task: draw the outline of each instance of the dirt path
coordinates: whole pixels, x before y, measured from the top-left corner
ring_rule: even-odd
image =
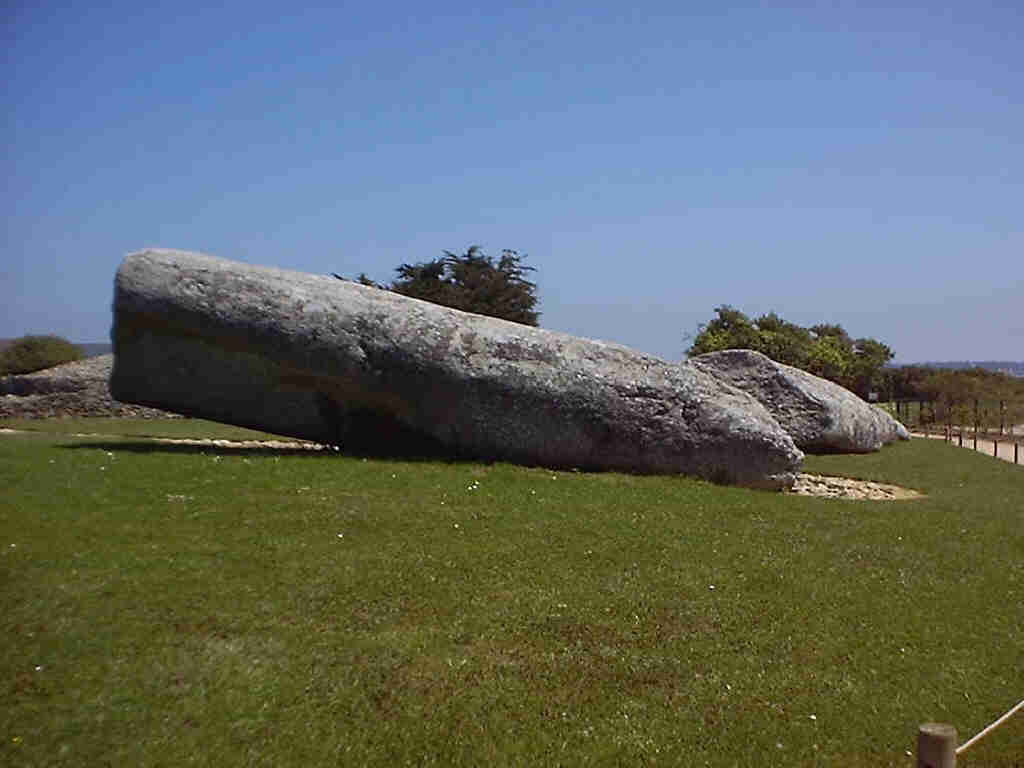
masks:
[[[988,438],[978,437],[977,442],[977,451],[991,457],[995,457],[1011,463],[1015,463],[1015,440],[1020,446],[1016,448],[1018,466],[1024,467],[1024,432],[1015,427],[1013,436],[1005,435],[997,441],[993,435]],[[945,440],[945,436],[941,434],[929,434],[914,432],[911,437]],[[975,445],[974,438],[964,434],[962,447],[973,450]],[[958,437],[954,434],[951,443],[953,445],[959,445]]]

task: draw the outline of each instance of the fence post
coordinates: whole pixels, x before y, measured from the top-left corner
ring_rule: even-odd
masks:
[[[956,750],[957,732],[953,725],[938,723],[924,723],[919,728],[917,743],[917,768],[956,768]]]

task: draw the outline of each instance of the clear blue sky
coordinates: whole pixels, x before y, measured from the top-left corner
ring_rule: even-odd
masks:
[[[798,324],[831,323],[890,344],[898,359],[1024,359],[1024,9],[1017,0],[882,6],[859,1],[766,7],[718,2],[457,2],[222,3],[54,2],[5,3],[3,18],[4,164],[0,337],[53,332],[81,342],[108,339],[113,276],[124,254],[148,246],[178,248],[304,271],[391,278],[394,266],[481,244],[489,254],[516,248],[537,269],[542,327],[618,342],[670,359],[683,356],[684,336],[726,302],[752,315],[773,311]]]

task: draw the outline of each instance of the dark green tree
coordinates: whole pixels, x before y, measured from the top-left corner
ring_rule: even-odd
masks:
[[[894,356],[892,351],[887,345],[874,339],[866,338],[861,338],[854,341],[852,359],[846,374],[848,388],[865,396],[865,393],[878,392],[884,381],[883,376],[883,369]]]
[[[533,326],[538,324],[536,285],[526,277],[534,269],[523,264],[519,252],[505,249],[499,258],[495,259],[485,254],[480,246],[472,245],[463,255],[444,250],[442,256],[430,261],[411,264],[403,264],[396,268],[397,277],[389,286],[379,285],[363,274],[359,275],[358,282],[460,310],[495,317]]]

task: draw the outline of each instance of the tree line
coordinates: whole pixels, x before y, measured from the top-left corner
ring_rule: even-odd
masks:
[[[884,389],[887,400],[918,400],[932,403],[932,412],[938,421],[959,424],[970,424],[974,417],[975,403],[990,414],[1010,424],[1024,424],[1024,378],[978,367],[966,369],[949,369],[915,365],[888,368],[884,373]]]

